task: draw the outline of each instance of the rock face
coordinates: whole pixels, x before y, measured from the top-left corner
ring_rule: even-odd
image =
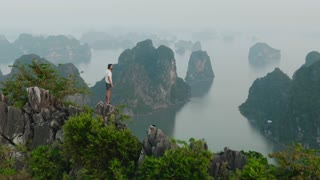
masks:
[[[253,122],[270,137],[282,143],[286,143],[297,142],[302,143],[305,147],[320,148],[320,111],[320,62],[315,62],[307,66],[303,66],[295,72],[292,80],[278,70],[268,74],[266,77],[256,80],[250,89],[248,98],[246,102],[240,106],[241,113]]]
[[[63,133],[62,126],[69,117],[77,115],[85,111],[80,108],[71,105],[67,107],[63,105],[55,103],[54,99],[47,89],[46,90],[36,87],[31,87],[27,89],[29,101],[25,105],[22,110],[11,106],[7,105],[5,97],[1,94],[0,97],[0,140],[1,144],[21,144],[32,149],[40,145],[45,145],[50,144],[56,141],[61,142],[63,141]],[[110,105],[107,105],[101,102],[96,107],[96,115],[101,115],[107,124],[113,121],[118,129],[123,129],[127,127],[125,124],[117,120],[115,108]]]
[[[244,155],[238,151],[230,150],[229,148],[225,147],[224,150],[225,151],[218,154],[214,154],[214,157],[212,161],[211,162],[210,170],[209,171],[210,175],[217,179],[223,175],[224,171],[223,167],[224,163],[227,163],[227,169],[234,172],[238,169],[242,169],[247,163],[247,159],[245,155]]]
[[[168,137],[163,133],[161,129],[156,128],[155,125],[150,125],[147,131],[147,136],[143,141],[143,148],[140,155],[138,163],[140,164],[142,163],[146,156],[151,156],[160,157],[164,154],[166,150],[173,148],[177,148],[177,145],[172,143]]]
[[[23,54],[23,52],[21,51],[8,41],[5,36],[1,36],[0,34],[0,62],[3,63],[8,63],[17,58]]]
[[[25,54],[37,54],[49,60],[54,63],[67,63],[65,62],[78,63],[89,62],[91,58],[91,52],[90,47],[86,44],[82,44],[77,40],[73,38],[64,36],[63,35],[43,37],[41,36],[34,36],[27,34],[21,34],[17,40],[13,43],[14,47],[18,48],[22,52]]]
[[[190,87],[181,78],[177,77],[176,66],[173,51],[165,46],[154,47],[151,40],[146,40],[141,42],[140,42],[132,49],[125,50],[120,56],[117,64],[113,65],[113,82],[115,86],[112,91],[111,100],[112,104],[127,104],[129,109],[136,113],[147,113],[159,108],[166,108],[171,105],[181,104],[187,101],[190,96]],[[91,89],[94,95],[95,95],[93,103],[105,99],[105,85],[104,78]]]
[[[40,145],[44,145],[49,144],[57,140],[56,137],[62,126],[71,114],[74,115],[81,113],[83,110],[72,106],[66,107],[60,105],[56,105],[53,98],[49,93],[49,91],[36,87],[31,87],[27,89],[28,93],[29,101],[24,107],[23,110],[18,109],[14,107],[8,106],[4,101],[0,101],[0,131],[2,139],[2,143],[7,144],[21,144],[26,146],[30,148],[35,148]]]
[[[249,63],[254,66],[265,65],[266,65],[279,62],[281,58],[280,50],[275,49],[269,46],[268,44],[264,43],[257,43],[251,47],[249,53],[248,60],[249,58]]]

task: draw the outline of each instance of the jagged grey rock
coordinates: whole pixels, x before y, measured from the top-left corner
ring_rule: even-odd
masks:
[[[165,152],[167,150],[172,148],[176,148],[177,146],[174,145],[169,138],[165,135],[161,129],[159,129],[154,125],[150,125],[147,131],[147,136],[143,141],[143,148],[140,155],[138,162],[140,164],[142,163],[145,158],[145,156],[149,156],[154,155],[152,156],[158,157],[162,156]]]
[[[96,114],[100,115],[105,121],[106,122],[110,121],[110,119],[111,115],[115,113],[115,111],[113,107],[109,104],[106,104],[101,101],[97,104],[97,105],[95,109]]]
[[[75,116],[81,114],[83,111],[84,113],[83,109],[73,106],[70,105],[68,108],[69,116]]]
[[[7,100],[7,98],[2,94],[0,94],[0,102],[8,103]]]
[[[36,124],[33,129],[34,133],[32,141],[32,148],[35,148],[39,146],[40,145],[47,145],[54,141],[54,134],[53,130],[48,122],[47,122],[40,124]]]
[[[30,87],[27,89],[28,93],[28,101],[25,105],[22,110],[9,106],[5,103],[7,99],[3,96],[0,96],[0,131],[1,135],[0,138],[0,142],[4,144],[20,144],[25,145],[30,148],[35,148],[40,145],[50,144],[55,140],[57,136],[61,142],[61,128],[65,121],[71,116],[77,115],[84,111],[80,108],[72,106],[65,107],[61,104],[55,104],[53,97],[48,91],[37,87]],[[58,131],[60,133],[57,135]]]
[[[45,90],[41,89],[38,87],[29,87],[31,88],[27,88],[28,95],[29,99],[29,103],[31,107],[31,109],[35,112],[40,112],[40,110],[44,108],[48,108],[49,106],[53,105],[53,99],[52,95],[49,94],[49,90]]]
[[[222,166],[225,164],[223,163],[227,163],[227,169],[232,171],[236,171],[237,169],[241,169],[246,165],[247,161],[247,157],[238,151],[234,151],[226,147],[224,149],[224,152],[218,154],[214,154],[214,157],[212,161],[211,162],[210,170],[209,171],[210,175],[214,177],[215,179],[222,176],[224,170]]]

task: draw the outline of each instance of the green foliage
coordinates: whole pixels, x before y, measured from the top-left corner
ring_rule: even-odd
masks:
[[[114,125],[104,125],[102,118],[95,118],[90,114],[81,114],[81,115],[72,117],[67,121],[63,128],[64,130],[64,147],[65,153],[75,165],[82,167],[86,170],[85,175],[98,178],[124,177],[128,178],[133,177],[135,170],[135,162],[138,158],[141,150],[141,145],[138,139],[127,129],[123,129],[117,130]]]
[[[14,154],[14,149],[10,147],[6,146],[0,146],[0,175],[13,175],[17,172],[16,171],[14,168],[15,161]]]
[[[271,154],[270,157],[275,158],[276,158],[280,172],[279,177],[283,178],[284,179],[316,179],[320,177],[320,155],[319,150],[309,149],[304,149],[301,144],[297,144],[292,146],[286,151],[279,152]]]
[[[26,147],[22,146],[23,145],[12,146],[0,145],[0,179],[31,179],[29,172],[25,169],[20,170],[16,170],[15,168],[17,157],[19,157],[20,164],[21,163],[25,163],[24,153],[26,152]]]
[[[245,179],[252,180],[259,179],[263,180],[276,179],[274,175],[274,168],[276,168],[272,165],[269,165],[267,159],[260,153],[253,151],[246,152],[242,151],[241,151],[248,159],[247,163],[242,170],[238,170],[233,174],[231,175],[231,179],[236,179],[236,180],[240,179],[247,180]]]
[[[210,162],[212,158],[212,153],[203,149],[203,141],[194,141],[189,143],[194,145],[179,147],[181,148],[167,150],[163,156],[158,158],[152,156],[150,157],[146,157],[144,161],[138,170],[138,179],[212,179],[208,173]]]
[[[42,64],[33,59],[31,64],[27,66],[23,64],[18,64],[13,67],[15,73],[9,78],[5,82],[1,82],[3,86],[2,91],[4,95],[6,95],[11,103],[14,103],[14,106],[18,107],[22,107],[28,100],[26,88],[30,87],[37,86],[44,89],[50,90],[50,93],[55,97],[58,102],[62,102],[62,101],[65,96],[70,95],[77,93],[86,93],[87,89],[84,87],[76,87],[76,79],[72,76],[65,78],[59,75],[56,70],[54,70],[50,64]]]
[[[116,117],[115,117],[118,121],[122,121],[122,122],[126,121],[127,122],[131,122],[132,120],[130,116],[126,114],[123,113],[123,110],[128,106],[126,105],[119,105],[115,107],[115,111]]]
[[[35,179],[62,179],[64,171],[66,170],[67,164],[65,159],[62,154],[61,150],[60,150],[56,148],[51,148],[48,146],[39,146],[31,152],[30,163],[30,168],[32,172],[34,180]]]

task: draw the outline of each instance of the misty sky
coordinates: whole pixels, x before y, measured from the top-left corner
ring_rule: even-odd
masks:
[[[319,18],[320,20],[320,0],[314,0],[219,0],[158,0],[160,1],[148,0],[58,0],[0,0],[0,34],[5,34],[11,32],[22,32],[26,31],[36,33],[60,33],[81,32],[89,30],[107,30],[113,27],[120,27],[126,29],[158,29],[164,30],[176,28],[191,30],[198,30],[207,28],[220,29],[229,29],[245,31],[261,31],[265,30],[280,31],[315,32],[320,31]]]

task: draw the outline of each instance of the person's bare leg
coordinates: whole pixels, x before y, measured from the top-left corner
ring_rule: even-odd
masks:
[[[106,90],[106,103],[108,103],[108,90]]]
[[[107,90],[106,103],[110,104],[110,96],[111,90],[109,90],[111,89]]]

